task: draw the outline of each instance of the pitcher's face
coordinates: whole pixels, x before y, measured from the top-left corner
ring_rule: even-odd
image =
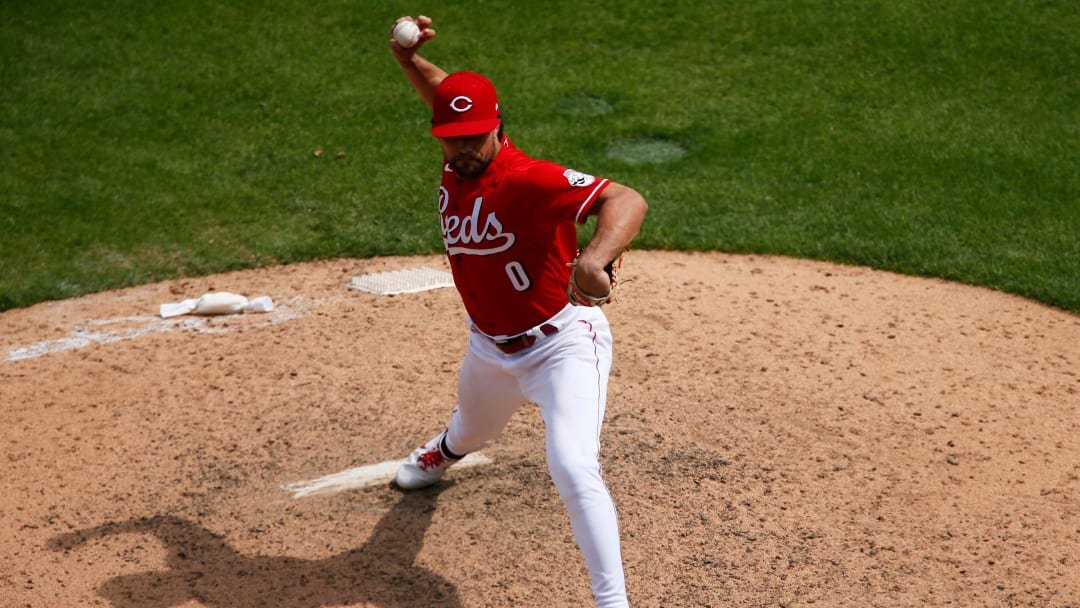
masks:
[[[497,129],[490,132],[476,135],[443,138],[439,138],[446,159],[460,179],[465,179],[480,176],[494,159],[500,148]]]

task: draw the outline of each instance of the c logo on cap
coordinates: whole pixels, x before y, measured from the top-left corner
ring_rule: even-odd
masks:
[[[450,108],[457,112],[462,113],[469,111],[473,106],[473,102],[469,97],[463,96],[457,96],[449,104]]]

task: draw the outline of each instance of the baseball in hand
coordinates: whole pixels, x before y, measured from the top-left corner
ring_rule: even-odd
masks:
[[[420,38],[421,33],[419,28],[416,23],[410,20],[398,22],[393,29],[393,37],[398,44],[405,48],[410,48],[417,44]]]

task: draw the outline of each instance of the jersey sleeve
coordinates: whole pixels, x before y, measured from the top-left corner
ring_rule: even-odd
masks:
[[[570,220],[583,225],[587,219],[589,211],[603,190],[611,183],[608,179],[596,177],[546,161],[536,161],[520,176],[528,185],[522,190],[528,193],[532,203],[533,215],[532,220],[540,224],[555,224]]]

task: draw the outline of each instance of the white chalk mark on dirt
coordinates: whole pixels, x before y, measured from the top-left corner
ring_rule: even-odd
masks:
[[[293,500],[311,496],[330,494],[382,485],[390,482],[403,460],[393,460],[349,469],[315,479],[284,484],[282,488],[292,494]],[[492,462],[490,458],[478,453],[471,453],[451,467],[450,471],[488,464]]]
[[[230,333],[274,325],[292,319],[302,317],[303,313],[287,305],[277,307],[269,316],[259,315],[263,319],[256,323],[234,324],[223,324],[220,320],[227,317],[191,317],[164,319],[157,316],[134,316],[85,321],[78,324],[64,337],[52,340],[41,341],[27,346],[9,350],[6,361],[30,359],[46,355],[85,347],[94,344],[106,344],[135,339],[156,333],[176,331],[190,331],[207,334]]]

